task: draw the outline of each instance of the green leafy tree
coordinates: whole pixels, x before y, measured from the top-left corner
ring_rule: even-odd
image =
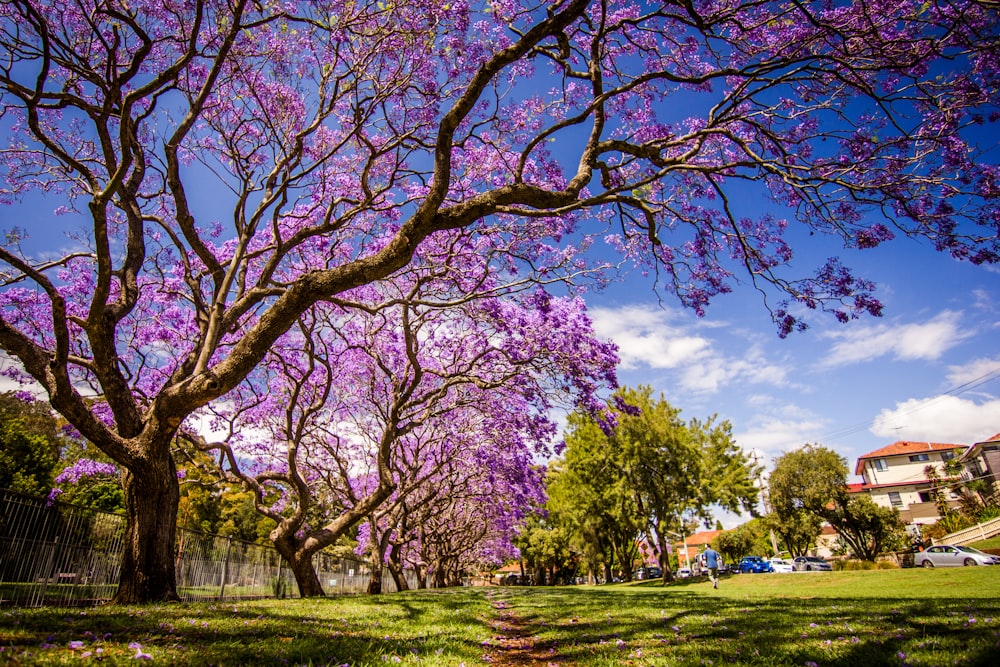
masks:
[[[630,569],[642,525],[633,497],[626,485],[611,450],[612,444],[608,436],[593,419],[577,411],[569,416],[566,438],[567,448],[563,459],[552,462],[547,479],[548,508],[553,521],[567,529],[574,543],[584,555],[588,568],[596,576],[602,569],[604,581],[612,581],[615,569]]]
[[[778,458],[770,478],[771,502],[775,513],[789,515],[799,511],[805,511],[829,523],[838,533],[853,554],[862,560],[874,561],[878,555],[901,544],[903,537],[903,526],[897,510],[879,506],[869,497],[849,493],[847,484],[848,466],[845,458],[832,450],[817,444],[808,444],[799,449],[785,454]]]
[[[211,456],[184,439],[176,439],[174,455],[180,478],[180,498],[177,524],[178,528],[231,537],[250,542],[270,543],[269,534],[276,524],[273,520],[258,513],[255,506],[253,492],[244,488],[238,481],[223,479]]]
[[[20,418],[4,418],[0,423],[0,487],[31,495],[46,495],[51,487],[54,476],[54,469],[58,461],[58,446],[41,435],[32,433]]]
[[[715,547],[723,557],[725,563],[737,563],[742,557],[753,554],[762,538],[759,530],[755,530],[756,522],[752,521],[720,534],[713,542]]]
[[[581,563],[581,556],[572,546],[571,536],[564,526],[554,525],[546,518],[533,513],[527,517],[520,528],[519,534],[513,541],[520,552],[522,561],[527,571],[534,573],[536,582],[549,584],[570,583],[575,576]]]
[[[622,388],[615,394],[613,403],[618,406],[613,428],[602,429],[593,418],[578,412],[571,416],[566,438],[567,448],[564,470],[551,492],[576,518],[576,533],[610,541],[610,551],[627,579],[630,575],[637,541],[643,534],[656,544],[665,579],[673,578],[666,555],[675,537],[687,531],[689,523],[697,520],[712,525],[714,508],[752,511],[758,494],[753,482],[755,472],[746,455],[733,442],[730,422],[715,423],[715,419],[682,421],[680,413],[661,396],[654,399],[651,387],[641,386],[636,389]]]
[[[59,433],[57,421],[45,403],[23,399],[13,392],[0,393],[0,487],[31,495],[47,495],[51,489],[64,439]]]
[[[873,561],[882,553],[902,548],[906,542],[904,526],[897,509],[880,506],[869,497],[861,495],[849,495],[844,502],[837,502],[828,510],[827,519],[838,531],[852,553],[863,560]]]
[[[822,518],[802,508],[784,508],[780,511],[773,511],[763,518],[764,524],[769,530],[773,530],[781,543],[793,556],[806,554],[815,543],[822,531]]]
[[[732,511],[753,511],[758,492],[753,483],[755,471],[747,456],[733,441],[730,422],[715,423],[715,416],[703,422],[695,418],[685,423],[680,417],[681,411],[671,406],[662,395],[654,400],[650,386],[641,386],[636,389],[623,388],[615,395],[620,404],[630,406],[618,414],[618,424],[611,436],[618,446],[612,449],[621,453],[620,464],[640,515],[645,521],[645,531],[656,543],[666,581],[673,577],[663,556],[674,535],[691,531],[686,522],[700,520],[707,526],[712,524],[714,508],[720,507]]]

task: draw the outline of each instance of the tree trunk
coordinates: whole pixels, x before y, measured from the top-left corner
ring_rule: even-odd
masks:
[[[179,601],[176,589],[176,571],[174,557],[176,526],[180,495],[175,466],[168,454],[163,461],[153,461],[147,466],[134,471],[125,470],[122,475],[126,512],[126,524],[123,555],[118,589],[111,604],[138,604],[156,602]]]
[[[296,580],[301,598],[314,597],[324,597],[325,593],[319,579],[312,562],[311,554],[307,555],[302,555],[292,563],[292,570]]]
[[[674,577],[669,562],[669,546],[662,530],[657,530],[657,544],[658,552],[657,557],[661,568],[662,582],[667,583],[674,581]]]
[[[325,597],[325,593],[314,567],[312,560],[312,552],[306,553],[297,542],[293,535],[281,535],[276,537],[272,532],[272,540],[279,554],[289,566],[295,579],[299,592],[300,597],[304,598],[313,597]]]
[[[372,554],[370,558],[371,574],[369,584],[367,589],[367,593],[373,595],[382,594],[383,562],[382,557],[373,546],[372,550]]]
[[[399,549],[398,545],[392,545],[389,550],[387,566],[396,586],[397,592],[409,590],[408,584],[404,575],[404,566],[399,556]]]
[[[432,587],[437,589],[446,587],[446,577],[445,566],[442,560],[436,559],[432,565],[433,579]]]

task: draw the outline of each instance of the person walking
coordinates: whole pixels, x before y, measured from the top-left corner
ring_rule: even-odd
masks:
[[[719,566],[721,558],[719,553],[710,546],[707,546],[703,554],[704,560],[709,573],[709,577],[713,584],[713,588],[718,588],[718,578]]]

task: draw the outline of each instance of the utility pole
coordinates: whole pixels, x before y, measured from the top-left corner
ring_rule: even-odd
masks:
[[[765,515],[772,512],[769,501],[769,484],[765,483],[762,474],[762,466],[758,465],[759,461],[763,461],[763,455],[758,453],[758,450],[754,449],[750,451],[750,456],[755,466],[758,485],[761,492],[761,502]],[[778,557],[779,553],[775,532],[772,527],[769,532],[774,555]]]

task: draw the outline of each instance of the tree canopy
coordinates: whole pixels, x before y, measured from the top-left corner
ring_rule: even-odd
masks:
[[[793,262],[793,229],[834,235],[850,248],[869,249],[899,236],[928,238],[942,251],[979,264],[1000,258],[997,164],[976,140],[998,116],[998,22],[995,6],[975,0],[876,0],[812,3],[749,0],[666,3],[570,0],[548,5],[512,0],[463,3],[318,0],[306,2],[227,0],[13,0],[0,6],[0,122],[9,141],[0,151],[0,203],[27,206],[32,224],[8,229],[0,253],[0,346],[74,427],[122,467],[128,525],[118,602],[176,599],[172,555],[178,487],[170,443],[197,411],[237,388],[290,328],[319,302],[352,303],[354,289],[392,278],[416,258],[466,233],[479,237],[496,273],[573,283],[627,261],[651,272],[658,286],[701,314],[713,298],[746,281],[761,291],[782,336],[804,325],[809,310],[828,311],[841,320],[882,312],[871,286],[835,257],[804,271]],[[28,234],[69,228],[68,241],[32,251]],[[748,192],[770,198],[772,209],[744,209]]]
[[[897,509],[877,505],[869,496],[849,493],[847,481],[848,468],[845,458],[824,446],[810,444],[791,452],[787,452],[776,460],[769,482],[773,511],[780,517],[799,517],[803,513],[826,521],[836,530],[856,557],[873,562],[879,554],[898,545],[902,539],[902,523]]]
[[[63,440],[58,433],[56,420],[43,402],[23,401],[15,393],[0,394],[0,488],[33,495],[47,495],[55,477]]]
[[[654,398],[650,387],[623,388],[615,393],[614,402],[618,405],[613,425],[602,428],[593,417],[577,413],[569,417],[564,459],[555,463],[549,479],[550,507],[555,525],[567,527],[590,554],[608,568],[615,566],[629,578],[638,543],[643,538],[656,548],[666,577],[671,576],[666,559],[670,546],[699,521],[712,526],[713,513],[719,509],[752,511],[758,494],[753,482],[756,472],[747,455],[732,440],[730,423],[680,419],[680,412],[662,397]]]

